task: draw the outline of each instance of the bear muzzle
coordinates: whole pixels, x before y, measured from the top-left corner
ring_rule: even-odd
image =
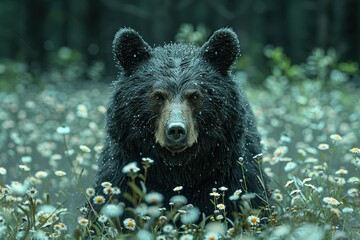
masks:
[[[185,124],[181,122],[173,122],[169,124],[168,124],[166,128],[166,137],[165,146],[169,151],[174,152],[180,152],[184,150],[188,147],[187,141],[188,137],[188,130]]]

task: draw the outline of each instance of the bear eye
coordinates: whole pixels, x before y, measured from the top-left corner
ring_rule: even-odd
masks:
[[[188,95],[188,99],[193,100],[191,101],[196,101],[200,100],[201,96],[199,92],[194,92]]]
[[[166,97],[165,93],[161,92],[156,92],[153,94],[153,98],[156,103],[161,104],[166,98]]]
[[[198,98],[199,98],[197,94],[192,94],[191,97],[192,100],[198,100]]]

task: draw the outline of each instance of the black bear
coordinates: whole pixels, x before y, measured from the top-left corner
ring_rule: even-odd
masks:
[[[170,44],[160,47],[150,47],[137,32],[129,28],[122,28],[116,33],[113,43],[113,54],[120,72],[118,80],[114,82],[107,109],[106,120],[106,140],[99,161],[99,167],[95,184],[96,191],[102,193],[101,182],[110,182],[126,193],[128,187],[126,174],[122,173],[122,168],[130,162],[137,161],[140,167],[141,158],[146,157],[153,159],[155,163],[149,169],[146,185],[148,191],[159,191],[165,196],[165,205],[174,194],[173,187],[183,186],[182,194],[188,198],[188,202],[198,207],[206,214],[211,214],[214,209],[210,194],[213,188],[224,186],[228,188],[226,200],[227,210],[236,210],[235,204],[229,202],[228,197],[237,190],[253,193],[257,196],[251,201],[252,207],[264,206],[267,194],[266,177],[261,173],[260,165],[254,157],[261,153],[260,139],[256,127],[255,119],[246,97],[229,73],[229,69],[240,54],[239,39],[232,29],[226,28],[217,30],[201,48],[184,44]]]

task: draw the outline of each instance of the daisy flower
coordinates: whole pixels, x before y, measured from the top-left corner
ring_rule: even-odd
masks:
[[[55,232],[51,234],[51,238],[56,239],[56,238],[60,238],[61,234],[60,232],[56,232],[55,230]]]
[[[120,194],[121,192],[119,188],[117,187],[113,187],[112,190],[113,192],[111,193],[116,194]]]
[[[153,238],[152,232],[151,234],[149,231],[141,229],[141,230],[138,231],[136,235],[136,239],[141,240],[152,240]]]
[[[178,186],[173,189],[174,192],[178,192],[182,190],[183,188],[183,186]]]
[[[67,230],[67,226],[63,223],[57,223],[59,224],[55,224],[53,228],[56,232],[65,231]]]
[[[233,195],[240,196],[240,194],[243,192],[241,191],[243,190],[239,189],[235,191]]]
[[[235,234],[235,229],[233,228],[231,228],[227,230],[227,232],[230,236],[234,236]]]
[[[218,204],[216,207],[220,210],[225,210],[225,207],[227,207],[223,204]]]
[[[340,210],[336,208],[331,208],[331,212],[338,216],[340,215]]]
[[[248,223],[252,226],[255,226],[259,224],[260,223],[260,219],[257,217],[253,215],[250,215],[247,219]]]
[[[70,133],[71,132],[70,128],[64,125],[61,126],[56,129],[57,133],[64,135],[66,135]]]
[[[124,210],[123,209],[120,205],[110,204],[108,204],[103,207],[102,211],[104,215],[110,218],[118,217],[123,214]]]
[[[216,220],[220,221],[224,219],[223,215],[217,215],[216,218]]]
[[[181,240],[193,240],[194,239],[193,235],[189,234],[185,234],[181,236],[180,239]]]
[[[348,180],[349,183],[351,183],[355,184],[360,182],[359,178],[357,177],[350,177]]]
[[[85,190],[87,196],[91,197],[95,195],[95,189],[91,187],[89,188],[87,188],[86,191]]]
[[[235,201],[241,198],[237,195],[231,195],[230,197],[229,195],[229,200],[234,201]]]
[[[100,204],[98,205],[105,203],[105,198],[103,196],[99,195],[98,195],[94,197],[93,200],[94,204]]]
[[[87,226],[89,221],[89,220],[82,217],[78,218],[78,223],[82,226]]]
[[[254,193],[246,193],[242,195],[241,198],[243,200],[248,201],[255,198],[256,196],[256,194]]]
[[[10,188],[4,187],[1,189],[1,193],[4,195],[8,195],[12,194],[12,190]]]
[[[87,107],[83,104],[79,104],[77,107],[77,115],[78,117],[87,118],[88,116],[88,112]]]
[[[59,232],[61,227],[60,226],[59,224],[55,224],[53,228],[55,231]]]
[[[65,223],[58,223],[60,224],[56,224],[60,226],[60,230],[62,231],[66,231],[67,229],[67,227]]]
[[[136,173],[140,171],[140,168],[137,167],[137,163],[135,162],[130,162],[129,164],[125,165],[122,169],[122,173],[126,174],[129,173]]]
[[[278,192],[274,192],[272,195],[272,198],[278,202],[280,202],[284,199],[283,198],[282,194]]]
[[[131,218],[128,218],[124,220],[123,223],[125,228],[129,230],[135,230],[136,228],[136,222],[135,220]]]
[[[289,180],[290,181],[287,181],[286,185],[285,183],[285,188],[294,183],[294,180]]]
[[[84,153],[88,153],[92,151],[91,150],[88,146],[84,145],[80,145],[79,147],[81,151],[86,152]]]
[[[214,191],[211,193],[210,192],[210,196],[219,197],[221,196],[218,192]]]
[[[336,180],[335,181],[337,184],[342,186],[343,185],[346,183],[346,179],[344,178],[338,177],[334,179]]]
[[[351,153],[357,154],[360,153],[360,148],[355,147],[349,150]]]
[[[162,228],[163,232],[165,233],[169,233],[174,229],[173,225],[169,224],[165,224]]]
[[[304,186],[308,187],[314,190],[318,190],[317,189],[314,185],[305,183]]]
[[[35,173],[35,177],[38,178],[46,178],[48,175],[48,173],[44,171],[39,171]]]
[[[330,138],[335,141],[339,141],[343,139],[342,138],[339,134],[334,134],[330,135]]]
[[[354,213],[352,212],[354,211],[353,208],[349,207],[344,207],[342,211],[344,214]]]
[[[109,195],[113,193],[113,188],[111,187],[106,187],[103,189],[103,193],[106,195]]]
[[[283,157],[288,151],[288,147],[284,146],[281,146],[275,149],[273,154],[274,158],[278,158],[276,159]]]
[[[102,223],[103,223],[107,222],[108,218],[104,215],[102,214],[98,217],[98,221]]]
[[[163,195],[157,192],[152,192],[145,195],[145,201],[149,204],[157,204],[161,203],[164,199]]]
[[[101,186],[105,188],[106,187],[111,187],[112,185],[112,183],[108,182],[104,181],[106,182],[102,182],[101,185]]]
[[[284,168],[285,173],[286,172],[290,172],[294,170],[295,168],[296,170],[297,164],[294,162],[288,162]]]
[[[36,189],[37,188],[32,187],[30,188],[26,191],[27,195],[31,198],[35,198],[38,192]]]
[[[58,176],[65,176],[66,174],[66,172],[59,170],[57,171],[55,171],[55,175]]]
[[[220,235],[218,233],[214,232],[207,232],[204,236],[204,240],[216,240],[220,239]]]
[[[348,171],[345,169],[340,169],[336,171],[335,174],[339,175],[342,174],[348,174]]]
[[[32,161],[32,157],[30,156],[25,156],[21,157],[22,164],[23,163],[27,164],[25,163],[31,163]]]
[[[6,175],[7,171],[5,168],[1,167],[0,168],[0,175]]]
[[[89,209],[86,207],[81,207],[79,210],[82,215],[86,215],[87,214]]]
[[[151,164],[154,163],[154,160],[150,158],[145,157],[143,158],[142,159],[143,162]]]
[[[320,144],[318,146],[319,151],[320,150],[328,150],[329,149],[329,145],[324,143]]]
[[[327,197],[323,198],[323,201],[328,204],[334,206],[336,206],[340,204],[340,202],[334,198],[330,197]]]
[[[187,204],[188,201],[186,197],[182,195],[176,195],[170,198],[170,203],[177,205],[177,206],[180,205],[180,206],[183,205]]]
[[[183,224],[192,224],[199,220],[200,214],[201,214],[199,209],[197,207],[193,207],[189,209],[182,213],[180,219]]]
[[[304,178],[302,181],[303,184],[312,180],[312,178]]]

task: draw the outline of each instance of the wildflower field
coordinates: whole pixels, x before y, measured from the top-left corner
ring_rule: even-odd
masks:
[[[51,70],[41,75],[40,81],[35,85],[25,67],[19,63],[0,65],[0,82],[16,80],[16,87],[10,91],[0,91],[0,239],[217,239],[360,239],[360,182],[360,119],[359,90],[351,79],[358,73],[357,64],[338,63],[334,53],[316,49],[303,65],[292,65],[280,48],[265,50],[270,64],[270,73],[253,84],[251,74],[235,71],[235,78],[245,90],[256,116],[263,146],[263,154],[255,157],[258,162],[262,161],[264,172],[271,178],[269,204],[266,209],[251,209],[249,203],[254,194],[240,191],[228,192],[227,185],[206,194],[214,205],[214,215],[204,216],[182,194],[183,186],[174,186],[174,196],[170,202],[164,202],[159,188],[157,192],[147,192],[146,184],[139,186],[134,184],[136,178],[146,182],[148,168],[157,166],[152,159],[144,158],[141,166],[132,163],[123,167],[123,172],[129,175],[129,183],[133,192],[127,193],[107,182],[102,183],[104,190],[102,195],[96,195],[91,187],[97,167],[97,161],[104,139],[104,117],[106,101],[110,86],[109,82],[94,79],[71,81],[76,75],[76,69]],[[228,213],[223,198],[230,198],[244,210],[236,214]],[[90,206],[101,205],[102,211],[89,213],[87,208],[81,207],[87,201]],[[132,205],[112,201],[112,196],[122,194]]]

